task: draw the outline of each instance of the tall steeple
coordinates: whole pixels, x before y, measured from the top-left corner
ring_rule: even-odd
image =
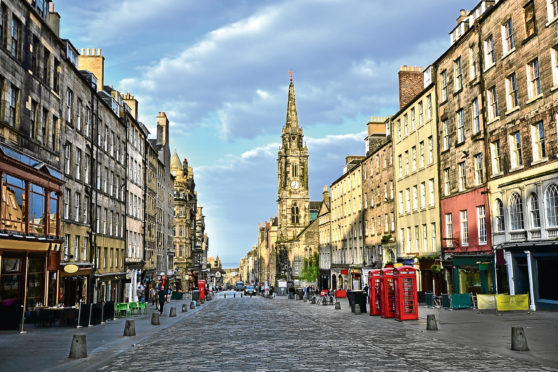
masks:
[[[291,74],[290,80],[288,96],[288,104],[287,108],[286,127],[289,128],[289,127],[298,128],[299,126],[297,113],[294,86]]]

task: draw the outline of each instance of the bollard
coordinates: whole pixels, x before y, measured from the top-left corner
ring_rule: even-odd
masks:
[[[151,323],[153,325],[160,325],[160,314],[157,312],[153,313],[152,312],[152,316]]]
[[[101,303],[101,323],[99,324],[104,325],[105,325],[104,312],[105,303],[103,300]]]
[[[200,299],[200,304],[204,304],[205,303],[205,299]]]
[[[226,300],[226,293],[224,293],[224,297]]]
[[[135,321],[133,320],[126,320],[123,337],[124,336],[136,336],[135,325]]]
[[[360,304],[356,304],[354,305],[355,309],[354,314],[357,315],[361,314],[362,312],[361,313],[361,308]]]
[[[243,298],[243,293],[240,293],[241,298]]]
[[[182,312],[187,312],[187,305],[186,304],[182,304]]]
[[[176,307],[171,307],[169,313],[169,317],[176,317]]]
[[[86,334],[75,334],[74,333],[70,351],[69,358],[75,359],[82,358],[86,358],[87,356]]]
[[[518,351],[529,351],[529,350],[525,334],[523,327],[512,327],[511,330],[511,350]]]
[[[428,314],[427,317],[427,326],[426,328],[427,330],[436,331],[438,330],[437,323],[436,319],[434,314]]]
[[[308,298],[307,300],[307,296],[303,296],[303,302],[307,302]]]
[[[190,309],[194,309],[195,307],[195,303],[193,300],[190,304]]]
[[[94,304],[90,303],[89,310],[89,318],[88,327],[92,327],[93,325],[92,326],[91,321],[92,309],[93,305]]]
[[[236,298],[236,293],[233,293],[233,298]]]
[[[340,302],[336,302],[335,305],[335,310],[339,310],[341,309],[341,305]]]
[[[316,304],[316,298],[314,297],[312,297],[311,302],[311,304]]]

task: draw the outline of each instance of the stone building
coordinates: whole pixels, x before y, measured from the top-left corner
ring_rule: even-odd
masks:
[[[157,207],[156,203],[158,188],[157,174],[158,166],[158,152],[154,144],[151,140],[147,140],[145,146],[145,153],[146,157],[145,162],[145,190],[144,244],[144,279],[151,281],[156,278],[157,262],[157,231]]]
[[[4,300],[0,309],[0,329],[16,329],[21,321],[21,305],[27,312],[40,305],[56,305],[59,301],[61,247],[63,243],[60,216],[64,179],[62,173],[62,163],[60,143],[60,128],[63,109],[61,98],[62,87],[60,83],[65,44],[58,37],[58,16],[48,1],[40,4],[29,1],[5,0],[0,5],[0,141],[0,231],[0,275],[4,278],[9,274],[12,284],[0,286],[0,297]]]
[[[187,158],[181,163],[180,159],[175,151],[171,160],[171,172],[174,177],[174,184],[175,232],[174,239],[176,252],[175,263],[175,269],[177,272],[177,280],[180,279],[180,288],[187,290],[196,285],[193,280],[193,257],[192,253],[194,245],[197,207],[197,197],[195,191],[195,186],[193,169],[188,164]]]
[[[332,261],[331,266],[332,288],[345,289],[361,289],[362,270],[364,262],[364,250],[363,221],[364,213],[362,191],[362,162],[365,156],[347,156],[342,176],[331,184],[331,217],[330,221],[331,227]]]
[[[555,264],[558,258],[558,247],[556,241],[558,234],[558,140],[557,136],[558,120],[558,5],[557,1],[541,0],[521,2],[501,0],[488,10],[479,21],[477,40],[482,44],[482,53],[477,56],[482,63],[481,84],[486,129],[484,133],[487,151],[486,172],[492,213],[486,217],[492,221],[492,240],[501,274],[497,279],[499,292],[507,291],[511,294],[530,293],[531,309],[558,309],[558,291],[555,284],[558,278]],[[501,265],[506,262],[507,278]]]
[[[423,71],[426,78],[423,84],[422,69],[402,66],[408,76],[412,74],[418,76],[411,82],[425,88],[414,97],[410,98],[400,111],[391,117],[391,121],[394,125],[393,147],[395,163],[396,226],[398,231],[399,257],[415,267],[419,272],[418,290],[441,294],[441,277],[437,268],[441,268],[439,257],[440,253],[438,175],[437,124],[435,89],[430,78],[432,69]],[[400,73],[400,87],[406,84]]]
[[[319,255],[320,259],[319,264],[320,274],[318,286],[320,290],[331,288],[331,265],[332,261],[331,257],[332,253],[331,236],[331,212],[330,208],[331,204],[330,196],[327,185],[323,188],[322,201],[320,206],[318,215],[319,245]]]
[[[393,149],[391,131],[392,122],[388,119],[381,117],[372,117],[368,125],[368,134],[366,138],[366,156],[362,162],[362,181],[364,245],[364,257],[366,268],[382,268],[389,264],[396,264],[398,255],[395,235],[396,223],[394,213],[394,174]],[[369,270],[364,270],[366,275]]]
[[[198,204],[195,216],[194,244],[192,250],[192,263],[191,270],[195,284],[198,280],[202,280],[206,279],[207,260],[208,244],[208,238],[205,229],[205,217],[203,214],[203,207]],[[197,193],[195,193],[195,197],[197,197]]]
[[[485,42],[490,45],[494,40],[480,40],[476,25],[493,3],[489,1],[482,1],[469,14],[463,10],[457,19],[457,25],[450,34],[451,46],[433,63],[436,79],[436,95],[438,103],[438,131],[441,231],[443,265],[449,293],[490,293],[494,292],[493,281],[493,259],[491,242],[490,219],[486,178],[486,163],[487,149],[485,143],[487,123],[494,121],[497,116],[495,110],[485,114],[485,93],[481,74],[487,67],[486,63],[479,53]]]
[[[256,282],[268,283],[268,285],[274,285],[276,278],[276,246],[278,226],[278,220],[276,216],[263,224],[259,223],[258,230],[258,235],[256,249],[256,260],[255,264],[256,268]]]
[[[277,250],[277,275],[283,279],[292,280],[299,275],[303,267],[304,257],[310,257],[318,248],[318,224],[311,221],[310,201],[308,187],[308,148],[303,142],[303,130],[299,125],[295,98],[294,85],[291,78],[289,88],[286,123],[282,130],[282,143],[278,153],[277,161],[278,165],[278,227]]]

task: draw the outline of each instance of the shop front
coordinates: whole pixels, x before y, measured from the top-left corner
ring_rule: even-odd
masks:
[[[330,280],[330,270],[320,269],[319,280],[319,289],[322,290],[329,290],[331,281]]]
[[[87,264],[80,263],[78,264],[67,264],[61,265],[60,276],[60,282],[59,301],[57,302],[64,304],[64,306],[74,306],[80,302],[85,303],[89,303],[90,293],[91,274],[92,272],[91,264],[87,263]]]
[[[492,255],[480,255],[460,256],[454,255],[451,260],[453,281],[453,293],[458,294],[468,293],[481,294],[491,294],[495,293],[494,276],[494,260]]]
[[[96,284],[96,302],[123,302],[124,298],[124,285],[126,281],[126,272],[120,272],[122,273],[95,274]]]

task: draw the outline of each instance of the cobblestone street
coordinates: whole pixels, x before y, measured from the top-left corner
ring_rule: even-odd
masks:
[[[493,371],[516,370],[554,370],[531,362],[437,339],[435,333],[425,331],[424,326],[413,322],[401,323],[394,320],[371,317],[366,314],[355,316],[349,313],[347,300],[342,300],[342,310],[337,311],[331,306],[322,306],[281,298],[270,300],[261,297],[247,298],[233,298],[229,296],[206,303],[203,310],[154,335],[148,342],[118,355],[100,368],[105,371],[128,370],[344,370],[460,370],[489,370]]]

